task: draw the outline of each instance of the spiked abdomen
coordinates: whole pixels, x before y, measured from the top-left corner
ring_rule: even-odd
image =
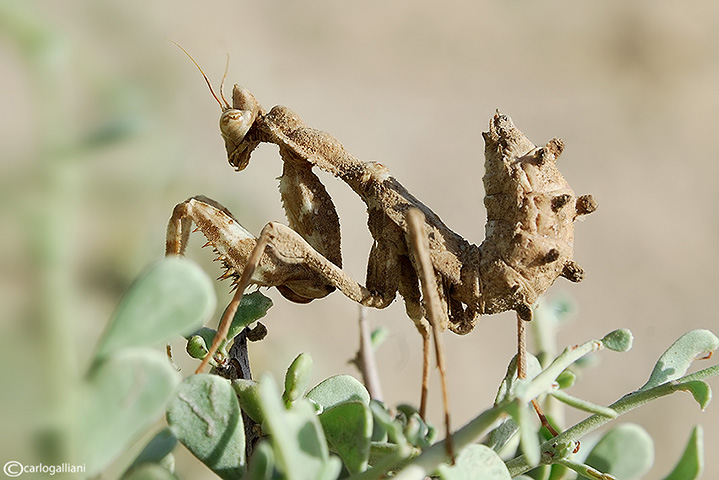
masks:
[[[483,134],[485,141],[485,174],[483,179],[486,195],[484,200],[487,211],[486,236],[480,247],[481,255],[480,267],[484,313],[490,314],[512,309],[525,319],[531,319],[531,305],[545,292],[558,276],[563,276],[575,282],[581,281],[584,272],[573,260],[574,223],[578,216],[590,213],[596,209],[596,204],[591,196],[576,197],[572,189],[556,167],[556,161],[564,147],[562,140],[554,139],[542,147],[537,147],[520,131],[516,128],[509,117],[498,113],[491,119],[489,132]]]

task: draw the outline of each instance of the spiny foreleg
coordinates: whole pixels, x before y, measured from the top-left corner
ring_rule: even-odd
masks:
[[[287,298],[298,303],[305,303],[314,299],[323,297],[337,289],[350,299],[362,305],[381,309],[389,304],[387,295],[369,290],[355,281],[334,263],[327,259],[291,228],[276,222],[267,223],[258,239],[242,227],[226,208],[208,197],[197,196],[179,204],[175,208],[168,224],[166,246],[166,255],[184,255],[193,222],[208,240],[208,245],[213,247],[227,272],[219,278],[232,278],[237,287],[234,297],[223,318],[208,358],[212,357],[223,338],[222,332],[228,328],[244,289],[250,284],[269,287],[274,286]]]
[[[338,287],[352,300],[360,302],[371,295],[350,278],[339,268],[314,249],[293,229],[272,221],[263,229],[269,244],[254,266],[255,271],[250,282],[260,286],[274,286],[289,289],[304,302],[324,297]],[[193,222],[208,240],[207,245],[213,247],[226,271],[222,278],[233,278],[236,284],[248,265],[248,259],[259,241],[249,232],[220,204],[206,197],[196,196],[176,206],[168,224],[166,244],[166,254],[183,255],[185,250]]]

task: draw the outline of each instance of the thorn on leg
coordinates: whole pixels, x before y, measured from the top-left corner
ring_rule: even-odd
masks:
[[[269,230],[267,225],[262,231],[260,236],[248,259],[247,263],[238,283],[233,297],[223,315],[209,351],[194,373],[198,374],[201,373],[219,348],[222,342],[227,336],[234,316],[240,304],[241,299],[245,291],[251,280],[252,275],[259,264],[261,257],[269,241]]]

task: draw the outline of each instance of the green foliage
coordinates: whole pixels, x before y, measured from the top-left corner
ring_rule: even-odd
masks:
[[[694,480],[700,478],[704,467],[703,441],[703,430],[701,426],[696,426],[693,430],[682,456],[673,470],[664,480]]]
[[[646,385],[625,396],[608,407],[617,414],[613,416],[598,412],[541,445],[540,449],[544,452],[549,451],[554,445],[563,443],[569,440],[577,440],[603,425],[617,416],[632,410],[651,401],[678,391],[690,391],[701,407],[705,408],[711,398],[711,389],[704,379],[719,374],[719,366],[710,367],[690,375],[683,376],[695,358],[704,358],[719,346],[713,334],[705,330],[697,330],[685,334],[671,346],[658,360]],[[645,463],[647,457],[653,458],[651,439],[635,426],[612,430],[599,440],[597,453],[593,452],[585,465],[567,457],[551,456],[551,461],[561,466],[573,470],[587,478],[614,479],[612,472],[619,472],[632,478],[640,478],[642,473],[650,466]],[[700,471],[703,460],[701,445],[696,446],[701,440],[690,440],[686,453],[675,470],[685,468]],[[526,472],[532,465],[525,458],[517,457],[507,462],[511,474],[516,474]],[[639,448],[642,453],[632,452],[630,448],[617,447],[623,444]],[[659,378],[664,378],[665,382],[657,384]],[[605,469],[604,473],[595,467]],[[590,467],[592,461],[596,464]]]
[[[320,412],[343,403],[352,402],[360,402],[368,405],[370,400],[370,395],[361,383],[353,377],[348,375],[336,375],[325,380],[313,388],[308,392],[306,397],[319,407]]]
[[[156,434],[150,441],[136,458],[126,472],[126,476],[132,473],[145,464],[159,464],[168,471],[174,470],[174,457],[172,453],[178,443],[178,439],[170,428],[165,428]]]
[[[84,380],[78,403],[79,411],[77,430],[80,450],[79,457],[85,459],[88,471],[97,472],[124,450],[131,441],[145,430],[163,411],[167,401],[174,391],[180,379],[178,374],[160,352],[138,348],[128,348],[100,361]]]
[[[227,340],[231,340],[241,332],[241,330],[250,325],[254,322],[264,317],[272,305],[271,299],[262,294],[258,291],[244,295],[241,300],[240,305],[234,316],[227,336]]]
[[[227,335],[220,345],[210,364],[216,366],[220,363],[224,362],[228,357],[228,352],[229,342],[237,336],[243,329],[265,316],[267,312],[272,305],[271,299],[258,292],[253,292],[242,297],[240,304],[233,318]],[[208,346],[211,345],[217,330],[206,327],[202,327],[196,329],[184,337],[188,340],[186,350],[192,358],[203,359],[209,351]]]
[[[100,341],[91,364],[78,389],[78,412],[74,435],[79,457],[86,462],[88,473],[93,474],[101,471],[161,415],[181,379],[164,354],[148,346],[163,343],[199,324],[208,317],[215,301],[209,278],[195,264],[175,258],[167,258],[150,267],[129,289]]]
[[[650,469],[654,460],[654,447],[653,440],[643,428],[635,424],[627,423],[618,426],[606,433],[594,447],[589,454],[586,460],[587,464],[602,472],[610,474],[623,480],[629,480],[638,479]]]
[[[676,341],[658,360],[652,372],[648,381],[640,390],[645,390],[679,378],[684,375],[692,363],[697,357],[706,356],[715,351],[719,346],[719,339],[714,334],[707,330],[695,330],[685,334]]]
[[[183,259],[172,257],[168,257],[151,268],[135,282],[120,303],[113,318],[99,343],[96,358],[101,359],[124,348],[132,346],[158,346],[178,333],[183,334],[197,329],[208,319],[215,309],[216,302],[212,282],[202,270],[194,264]]]
[[[260,400],[258,388],[258,383],[252,380],[240,379],[232,381],[232,385],[238,397],[242,411],[250,417],[255,423],[262,424],[264,420],[260,404]]]
[[[372,414],[368,404],[357,401],[342,403],[325,410],[319,417],[322,426],[329,443],[346,465],[347,470],[351,473],[360,473],[366,469],[369,459],[373,428]]]
[[[285,378],[285,388],[282,396],[285,404],[288,408],[305,394],[308,385],[312,367],[312,360],[309,355],[302,353],[292,363],[288,369]]]
[[[215,374],[191,375],[183,381],[162,353],[149,347],[184,333],[190,357],[203,358],[217,331],[200,326],[214,304],[207,279],[191,263],[171,258],[153,267],[135,283],[121,303],[101,341],[79,392],[83,416],[78,428],[79,444],[92,474],[99,473],[164,411],[169,427],[157,433],[127,469],[122,479],[174,479],[174,450],[179,442],[221,478],[249,480],[376,479],[391,475],[398,480],[423,479],[430,475],[447,480],[528,478],[558,480],[573,472],[590,479],[640,479],[652,465],[654,449],[650,436],[638,425],[621,424],[600,436],[591,451],[575,453],[580,440],[604,424],[645,403],[677,391],[689,391],[702,409],[711,401],[711,390],[705,379],[719,373],[717,365],[686,376],[691,361],[718,348],[719,342],[712,333],[702,330],[686,333],[659,358],[647,384],[607,407],[570,395],[568,391],[581,377],[583,357],[602,349],[625,353],[634,341],[628,330],[617,330],[597,339],[568,348],[552,359],[547,349],[539,358],[527,355],[527,378],[517,379],[516,360],[511,361],[493,404],[452,434],[456,461],[452,464],[444,441],[435,441],[437,429],[424,421],[415,408],[407,404],[392,408],[371,399],[363,384],[350,375],[331,376],[309,389],[313,361],[307,353],[298,355],[286,371],[282,393],[273,379],[264,374],[259,381],[239,379],[230,381]],[[545,404],[551,400],[591,415],[552,439],[540,429],[531,405],[533,399]],[[230,332],[211,364],[218,368],[227,362],[232,338],[266,314],[272,302],[258,292],[244,296]],[[704,463],[700,429],[695,429],[669,480],[699,478]],[[558,323],[566,308],[538,309],[539,324],[543,310]],[[247,443],[248,431],[261,435],[256,444]],[[553,343],[545,331],[542,342]]]
[[[195,456],[222,478],[230,480],[241,478],[245,468],[245,432],[237,398],[228,380],[215,375],[203,374],[188,377],[182,383],[167,407],[166,416],[167,422],[181,443],[187,447]]]
[[[273,448],[276,470],[281,477],[289,480],[312,479],[334,479],[342,468],[338,459],[330,456],[328,446],[314,408],[308,400],[296,401],[290,410],[286,409],[274,381],[266,375],[259,383],[258,388],[262,412],[264,419],[263,428],[269,436],[269,441]]]
[[[578,375],[568,370],[563,371],[557,378],[557,382],[560,389],[564,390],[572,387],[576,381]]]
[[[631,349],[633,342],[633,335],[628,329],[620,329],[612,332],[603,337],[601,341],[605,347],[613,351],[620,352],[625,352]]]
[[[511,478],[504,463],[495,451],[484,445],[479,444],[470,445],[459,453],[456,459],[455,465],[450,466],[446,464],[439,466],[439,477],[445,480],[464,480],[473,478],[477,478],[477,473],[482,471],[482,479],[491,480],[508,480]]]

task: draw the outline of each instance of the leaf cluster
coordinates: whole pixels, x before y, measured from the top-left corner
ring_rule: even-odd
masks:
[[[553,358],[528,356],[528,378],[518,379],[513,358],[493,404],[452,434],[456,458],[449,457],[444,439],[438,442],[435,428],[425,422],[413,407],[404,404],[393,409],[372,399],[363,384],[349,375],[333,376],[310,388],[312,361],[308,354],[300,354],[287,369],[282,390],[273,378],[263,374],[258,381],[224,378],[216,374],[191,375],[183,380],[163,355],[152,347],[182,333],[188,340],[188,353],[202,359],[214,331],[200,326],[215,307],[210,281],[189,261],[171,258],[158,263],[139,279],[124,298],[99,345],[81,388],[82,419],[78,424],[78,445],[92,475],[100,472],[164,411],[168,427],[158,432],[126,470],[123,479],[175,479],[173,451],[181,444],[222,479],[375,479],[391,475],[399,479],[423,479],[429,476],[451,480],[477,478],[489,479],[530,478],[552,480],[565,478],[614,479],[640,479],[654,463],[653,439],[639,425],[621,424],[597,436],[594,431],[632,409],[677,391],[689,392],[704,410],[711,400],[711,389],[706,379],[719,373],[719,365],[686,375],[694,359],[704,358],[719,347],[719,339],[706,329],[683,334],[658,360],[645,385],[605,407],[566,393],[581,376],[581,359],[603,349],[624,352],[632,347],[633,337],[628,330],[617,330],[601,338],[568,348]],[[554,437],[540,427],[530,405],[533,400],[587,411],[588,417]],[[265,315],[272,303],[258,292],[247,296],[238,310],[230,334],[212,362],[217,372],[230,355],[228,347],[233,337]],[[696,426],[675,469],[666,476],[667,480],[700,478],[703,467],[702,428]],[[578,450],[580,440],[586,445]]]

